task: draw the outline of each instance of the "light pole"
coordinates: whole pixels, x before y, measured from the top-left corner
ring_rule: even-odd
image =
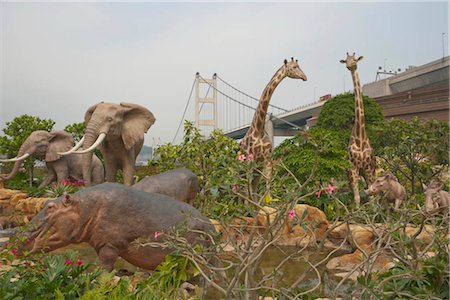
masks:
[[[442,56],[444,59],[445,55],[445,37],[446,33],[442,33],[442,55],[444,56]]]

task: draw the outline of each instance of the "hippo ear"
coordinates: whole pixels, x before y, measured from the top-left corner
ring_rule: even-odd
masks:
[[[63,205],[67,207],[67,206],[72,205],[72,200],[70,195],[66,193],[64,193],[63,196]]]

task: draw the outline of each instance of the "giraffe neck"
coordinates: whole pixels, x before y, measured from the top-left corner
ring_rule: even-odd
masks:
[[[274,75],[269,82],[263,92],[260,99],[253,118],[249,131],[251,130],[253,133],[262,134],[264,133],[265,122],[269,104],[274,91],[279,84],[286,76],[283,71],[283,67],[281,67]]]
[[[362,142],[367,139],[365,128],[365,119],[363,102],[361,88],[358,74],[356,70],[352,70],[351,73],[354,86],[355,100],[355,121],[352,133],[352,137],[357,138],[356,141]]]

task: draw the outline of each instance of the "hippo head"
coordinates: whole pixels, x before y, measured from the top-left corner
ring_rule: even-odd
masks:
[[[36,252],[40,250],[51,251],[65,246],[73,242],[78,234],[79,231],[80,219],[78,200],[72,196],[66,194],[54,201],[48,202],[44,208],[31,222],[26,243],[20,250],[31,250],[30,253]]]

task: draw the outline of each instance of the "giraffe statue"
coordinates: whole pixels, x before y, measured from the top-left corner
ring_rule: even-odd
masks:
[[[356,58],[354,53],[350,56],[347,52],[347,56],[346,60],[340,60],[341,63],[345,63],[347,68],[351,73],[354,87],[355,101],[355,115],[354,124],[348,146],[349,160],[352,166],[349,172],[349,180],[354,195],[354,199],[357,207],[360,207],[360,199],[358,183],[361,174],[363,176],[368,186],[376,180],[375,174],[376,166],[373,148],[371,145],[365,129],[365,118],[361,87],[359,77],[357,70],[357,62],[361,60],[363,56]]]
[[[240,144],[241,151],[245,156],[253,155],[254,159],[263,163],[264,169],[263,173],[267,182],[272,178],[272,145],[270,137],[267,134],[265,130],[266,117],[270,100],[276,88],[285,77],[296,79],[308,80],[306,76],[299,66],[298,61],[291,57],[291,61],[284,60],[284,64],[276,72],[265,88],[262,94],[249,129]],[[253,180],[252,185],[254,192],[259,179],[257,175],[257,179]]]

